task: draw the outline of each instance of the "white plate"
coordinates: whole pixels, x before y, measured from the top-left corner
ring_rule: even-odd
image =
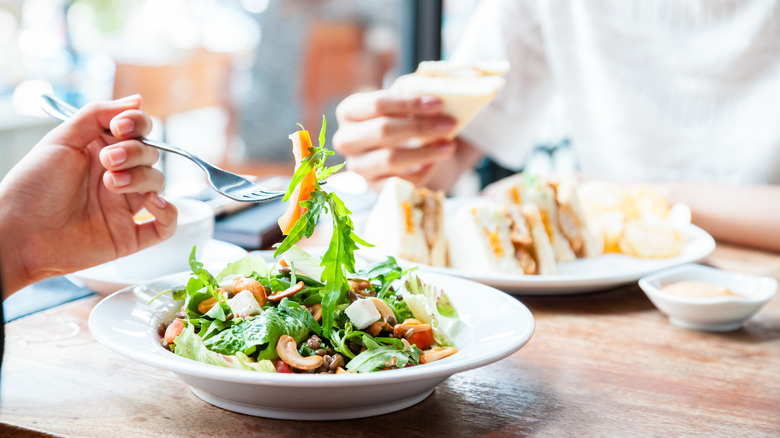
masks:
[[[159,326],[171,319],[178,308],[168,294],[150,305],[144,304],[157,292],[186,282],[189,273],[180,273],[142,285],[127,288],[104,299],[93,309],[89,319],[89,328],[95,339],[111,350],[128,358],[160,369],[174,372],[204,401],[225,409],[251,415],[275,418],[305,420],[329,420],[357,418],[384,414],[409,407],[425,399],[437,385],[452,375],[492,363],[510,355],[526,344],[534,332],[534,320],[529,310],[516,299],[490,287],[465,280],[431,273],[419,273],[423,280],[442,287],[452,300],[465,324],[453,340],[460,351],[454,355],[433,363],[397,370],[360,374],[320,375],[280,374],[230,369],[201,363],[177,356],[160,345]]]
[[[111,261],[98,266],[70,274],[65,276],[75,284],[85,287],[103,295],[107,295],[126,287],[148,281],[153,278],[123,278]],[[204,244],[202,261],[206,269],[218,272],[229,263],[242,257],[248,252],[235,244],[213,239]],[[186,258],[189,254],[182,254],[181,257]]]
[[[462,272],[451,268],[435,267],[398,259],[399,265],[406,267],[418,266],[421,270],[456,276],[485,284],[512,293],[532,295],[547,295],[579,293],[593,291],[635,282],[640,278],[653,272],[683,264],[699,261],[712,253],[715,248],[715,241],[707,232],[694,225],[689,225],[687,231],[692,239],[685,245],[681,254],[675,257],[663,259],[644,259],[618,254],[605,254],[600,256],[557,265],[558,274],[552,275],[482,275]],[[370,262],[383,260],[386,256],[371,248],[362,248],[357,255]]]

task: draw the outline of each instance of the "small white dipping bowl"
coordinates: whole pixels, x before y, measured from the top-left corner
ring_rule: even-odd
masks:
[[[776,294],[778,285],[775,278],[730,272],[695,264],[686,264],[642,277],[639,281],[639,286],[658,309],[669,317],[671,323],[684,328],[707,331],[728,331],[738,329]],[[728,296],[705,298],[686,297],[664,292],[661,288],[672,283],[685,280],[706,282],[721,285],[739,296]]]
[[[178,211],[177,228],[174,235],[168,239],[155,245],[125,257],[120,258],[112,262],[118,273],[124,278],[146,280],[182,271],[189,270],[188,257],[194,245],[198,247],[197,254],[199,261],[203,256],[201,250],[212,237],[214,232],[214,211],[209,205],[201,201],[185,198],[181,198],[170,201],[176,206]]]

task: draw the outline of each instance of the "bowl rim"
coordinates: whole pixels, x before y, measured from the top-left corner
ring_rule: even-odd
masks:
[[[639,279],[638,284],[646,295],[672,302],[695,305],[709,305],[723,303],[739,303],[760,305],[766,303],[776,295],[778,287],[778,282],[774,277],[736,272],[693,263],[688,263],[647,275]],[[764,286],[749,296],[736,292],[739,296],[704,297],[704,298],[687,297],[671,294],[663,291],[660,286],[671,283],[671,278],[676,278],[672,281],[682,281],[686,278],[678,278],[689,273],[703,274],[707,278],[729,278],[733,281],[750,280],[760,283]],[[698,281],[708,281],[699,277]]]

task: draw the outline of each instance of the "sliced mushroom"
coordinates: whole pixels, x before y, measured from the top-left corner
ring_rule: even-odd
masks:
[[[375,297],[371,297],[367,299],[369,299],[374,305],[381,316],[383,321],[387,323],[391,320],[395,320],[395,317],[393,311],[385,301],[379,298]]]
[[[349,279],[348,282],[351,290],[355,292],[361,292],[366,290],[370,290],[372,287],[369,281],[362,279]]]
[[[417,333],[425,331],[432,330],[432,326],[429,324],[423,324],[418,320],[409,318],[402,323],[395,326],[393,332],[395,337],[399,338],[404,337],[408,338],[410,336]]]
[[[457,353],[458,349],[454,347],[435,347],[431,349],[424,351],[420,358],[420,364],[424,364],[433,362],[439,360]]]
[[[283,298],[292,296],[304,289],[305,285],[304,285],[303,281],[299,281],[294,285],[283,291],[279,291],[267,297],[269,301],[279,301]]]
[[[290,335],[282,335],[277,343],[276,350],[280,358],[291,367],[300,370],[312,370],[320,367],[324,361],[323,357],[316,355],[304,357],[299,354],[295,340]]]

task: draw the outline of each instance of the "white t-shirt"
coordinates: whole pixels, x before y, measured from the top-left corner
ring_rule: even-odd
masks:
[[[570,134],[583,172],[605,178],[630,181],[669,181],[678,180],[727,183],[761,183],[780,184],[780,1],[766,0],[540,0],[482,0],[453,58],[457,60],[507,59],[511,65],[506,86],[493,103],[466,128],[462,135],[503,166],[519,169],[535,140],[540,122],[557,95],[563,100],[570,124]]]

